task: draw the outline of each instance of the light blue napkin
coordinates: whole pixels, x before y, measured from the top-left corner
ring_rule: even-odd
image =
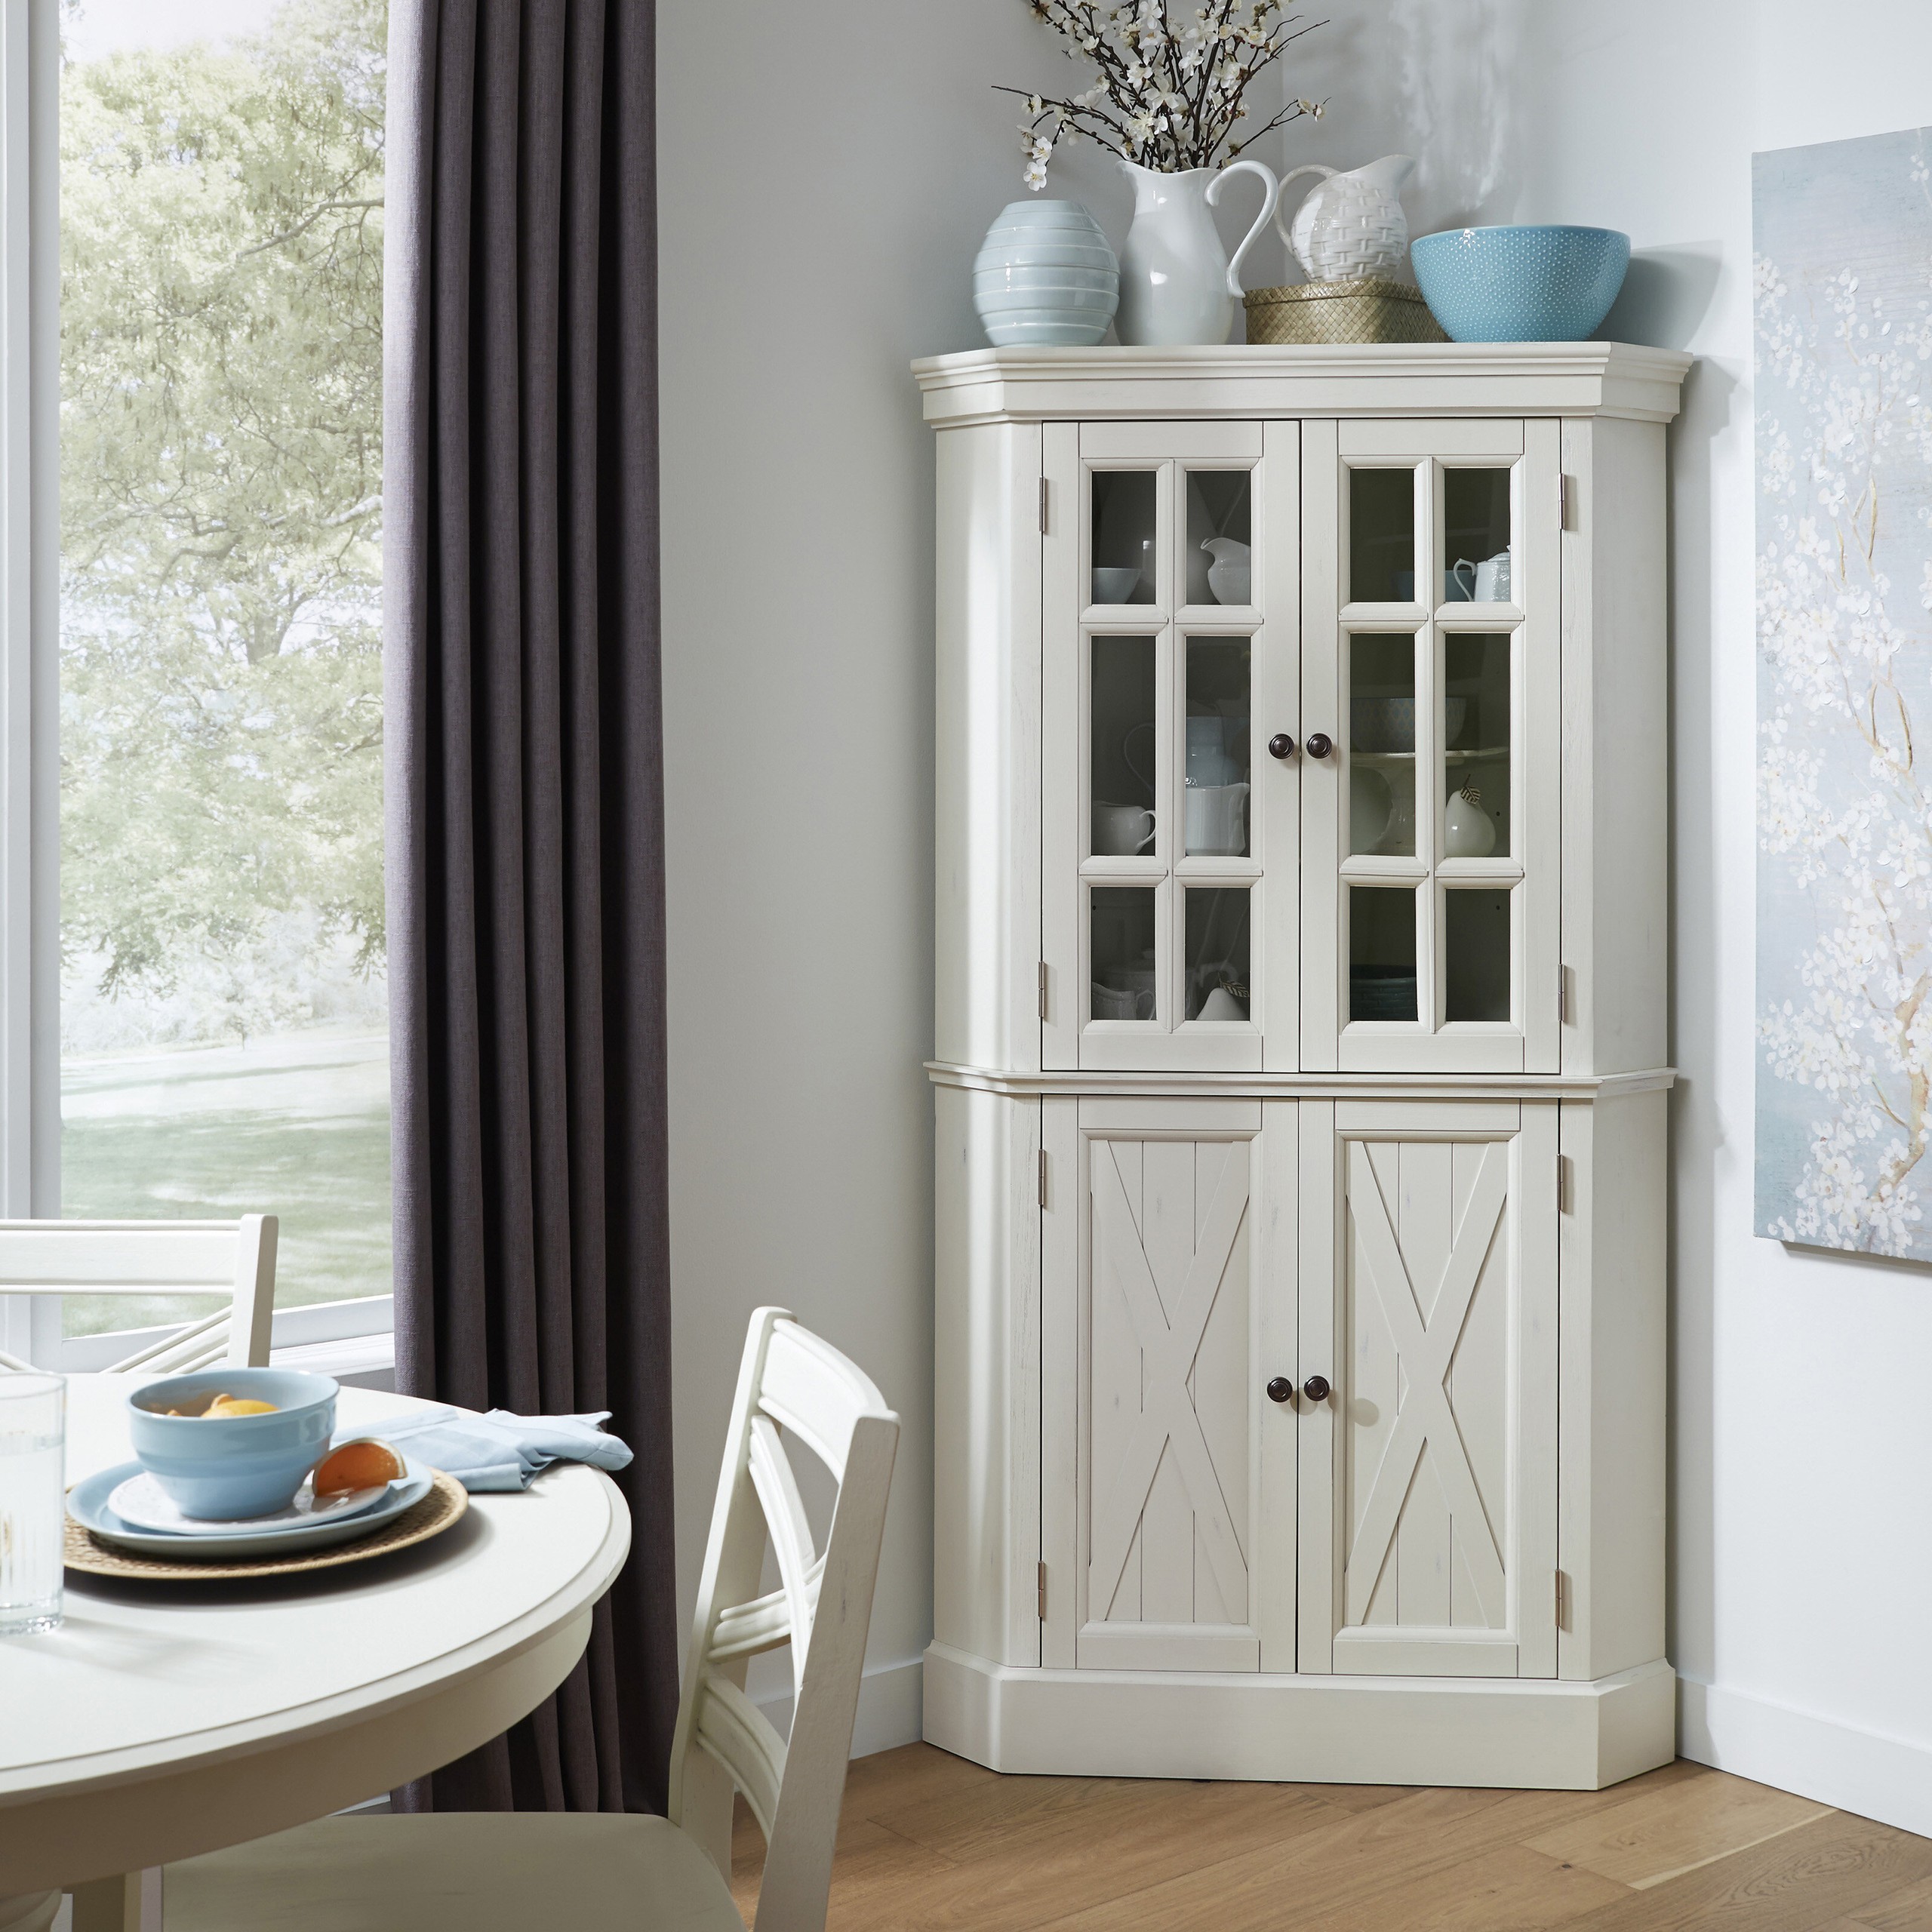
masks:
[[[432,1409],[407,1412],[372,1425],[364,1432],[386,1440],[398,1450],[456,1478],[470,1491],[506,1491],[525,1489],[533,1477],[557,1460],[580,1461],[610,1472],[622,1469],[633,1459],[629,1447],[601,1428],[611,1412],[551,1417],[525,1417],[497,1409],[478,1416],[440,1404]]]

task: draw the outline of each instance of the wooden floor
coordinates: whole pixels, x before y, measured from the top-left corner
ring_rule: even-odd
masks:
[[[1675,1928],[1737,1928],[1738,1932],[1932,1932],[1932,1841],[1684,1761],[1595,1794],[1003,1777],[922,1744],[859,1760],[851,1767],[831,1899],[829,1932],[1155,1928],[1162,1932],[1675,1932]],[[736,1891],[748,1921],[755,1903],[761,1841],[741,1805]]]

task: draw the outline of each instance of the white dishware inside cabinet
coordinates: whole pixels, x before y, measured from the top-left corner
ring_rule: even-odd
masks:
[[[1218,537],[1203,540],[1200,547],[1213,558],[1207,577],[1211,592],[1217,604],[1245,606],[1251,601],[1252,578],[1251,546],[1231,537]]]
[[[1114,856],[1144,853],[1153,844],[1156,834],[1156,815],[1152,808],[1107,801],[1096,801],[1092,808],[1092,849],[1097,855]]]
[[[1244,851],[1247,844],[1246,807],[1250,787],[1245,782],[1211,786],[1189,786],[1185,793],[1186,851],[1191,855],[1235,855]]]

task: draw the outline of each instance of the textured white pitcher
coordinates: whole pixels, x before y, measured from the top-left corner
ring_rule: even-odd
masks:
[[[1399,191],[1416,165],[1414,158],[1395,153],[1346,174],[1321,164],[1309,164],[1291,171],[1281,178],[1283,191],[1299,177],[1311,174],[1324,178],[1303,202],[1290,224],[1277,212],[1276,225],[1291,254],[1315,283],[1335,283],[1366,278],[1387,278],[1398,275],[1408,253],[1408,234]]]
[[[1280,191],[1274,174],[1259,162],[1242,159],[1221,168],[1161,174],[1123,160],[1120,164],[1135,189],[1134,217],[1120,257],[1119,303],[1115,322],[1120,340],[1125,344],[1220,344],[1226,342],[1240,296],[1239,266],[1247,250],[1274,214]],[[1266,185],[1265,205],[1229,262],[1211,212],[1222,187],[1232,176],[1244,171],[1257,175]]]

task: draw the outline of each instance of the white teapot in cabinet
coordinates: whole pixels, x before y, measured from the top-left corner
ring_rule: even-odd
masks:
[[[1414,158],[1397,153],[1346,173],[1318,164],[1307,164],[1281,177],[1281,189],[1300,174],[1313,174],[1325,178],[1305,197],[1288,224],[1278,204],[1274,220],[1290,253],[1314,282],[1333,283],[1367,278],[1392,278],[1399,272],[1407,254],[1408,234],[1399,191],[1416,165]]]

